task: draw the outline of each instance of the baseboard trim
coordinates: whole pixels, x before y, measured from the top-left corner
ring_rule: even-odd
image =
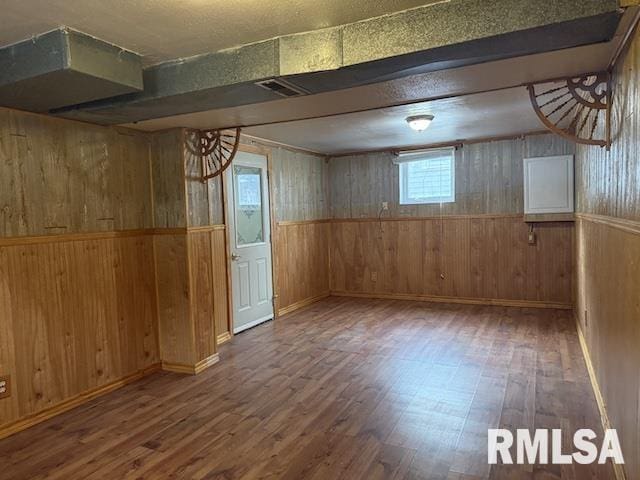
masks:
[[[399,294],[375,293],[349,292],[347,291],[331,291],[330,296],[365,298],[403,300],[429,302],[480,305],[533,308],[572,310],[574,305],[569,304],[549,302],[521,300],[495,299],[472,298],[462,297],[449,297],[425,295]]]
[[[319,301],[330,296],[330,292],[326,292],[316,296],[312,297],[301,300],[278,310],[278,317],[288,314]]]
[[[160,364],[156,363],[144,369],[102,386],[87,391],[65,400],[53,406],[24,418],[0,427],[0,440],[26,429],[70,410],[93,399],[111,392],[153,373],[160,370]]]
[[[217,336],[217,344],[219,345],[224,343],[230,340],[231,339],[231,335],[230,332],[226,332]]]
[[[593,391],[594,391],[603,429],[611,429],[612,427],[608,415],[605,402],[597,378],[593,364],[586,341],[581,326],[578,316],[574,311],[574,317],[580,345],[588,372]],[[616,480],[626,480],[626,474],[624,470],[624,466],[620,464],[612,463]]]
[[[168,362],[162,362],[162,370],[176,373],[192,375],[196,375],[215,364],[219,362],[219,354],[216,353],[200,361],[194,365],[185,364]]]
[[[219,362],[219,355],[220,354],[216,353],[199,362],[195,365],[195,374],[198,374],[210,367]]]

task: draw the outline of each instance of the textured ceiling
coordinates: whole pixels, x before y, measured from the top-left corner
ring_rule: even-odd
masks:
[[[526,88],[520,87],[493,92],[476,94],[415,104],[322,118],[248,128],[242,131],[246,134],[272,141],[325,154],[340,154],[348,152],[411,146],[448,142],[465,139],[476,139],[489,137],[514,135],[545,129],[532,109]],[[425,132],[416,132],[410,129],[405,121],[406,116],[431,113],[436,118]]]
[[[437,0],[383,0],[369,1],[347,0],[104,0],[14,0],[2,2],[0,18],[0,46],[9,45],[63,25],[70,27],[143,55],[146,64],[215,51],[279,36],[343,24],[435,2]]]
[[[173,116],[126,124],[127,127],[149,131],[180,127],[207,129],[237,126],[254,126],[260,124],[295,120],[347,113],[475,93],[514,87],[530,82],[575,75],[587,71],[598,71],[605,68],[615,48],[615,42],[610,42],[521,57],[417,75],[391,81],[319,94],[226,108]]]

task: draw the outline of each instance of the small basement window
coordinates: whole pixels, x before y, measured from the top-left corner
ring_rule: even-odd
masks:
[[[415,204],[450,203],[455,201],[455,148],[448,148],[410,152],[401,152],[394,162],[399,165],[400,201],[401,205]]]

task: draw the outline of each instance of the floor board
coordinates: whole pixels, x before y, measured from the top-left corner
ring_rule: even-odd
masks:
[[[437,304],[384,300],[329,298],[289,315],[240,334],[220,349],[221,362],[196,377],[160,372],[0,442],[0,479],[91,479],[114,478],[149,479],[448,479],[614,479],[610,465],[576,466],[499,466],[492,469],[487,464],[487,428],[591,428],[601,433],[598,413],[571,314],[563,311]]]

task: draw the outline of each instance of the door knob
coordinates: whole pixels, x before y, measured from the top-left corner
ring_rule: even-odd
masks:
[[[232,254],[231,257],[232,261],[236,261],[242,257],[240,255]]]

